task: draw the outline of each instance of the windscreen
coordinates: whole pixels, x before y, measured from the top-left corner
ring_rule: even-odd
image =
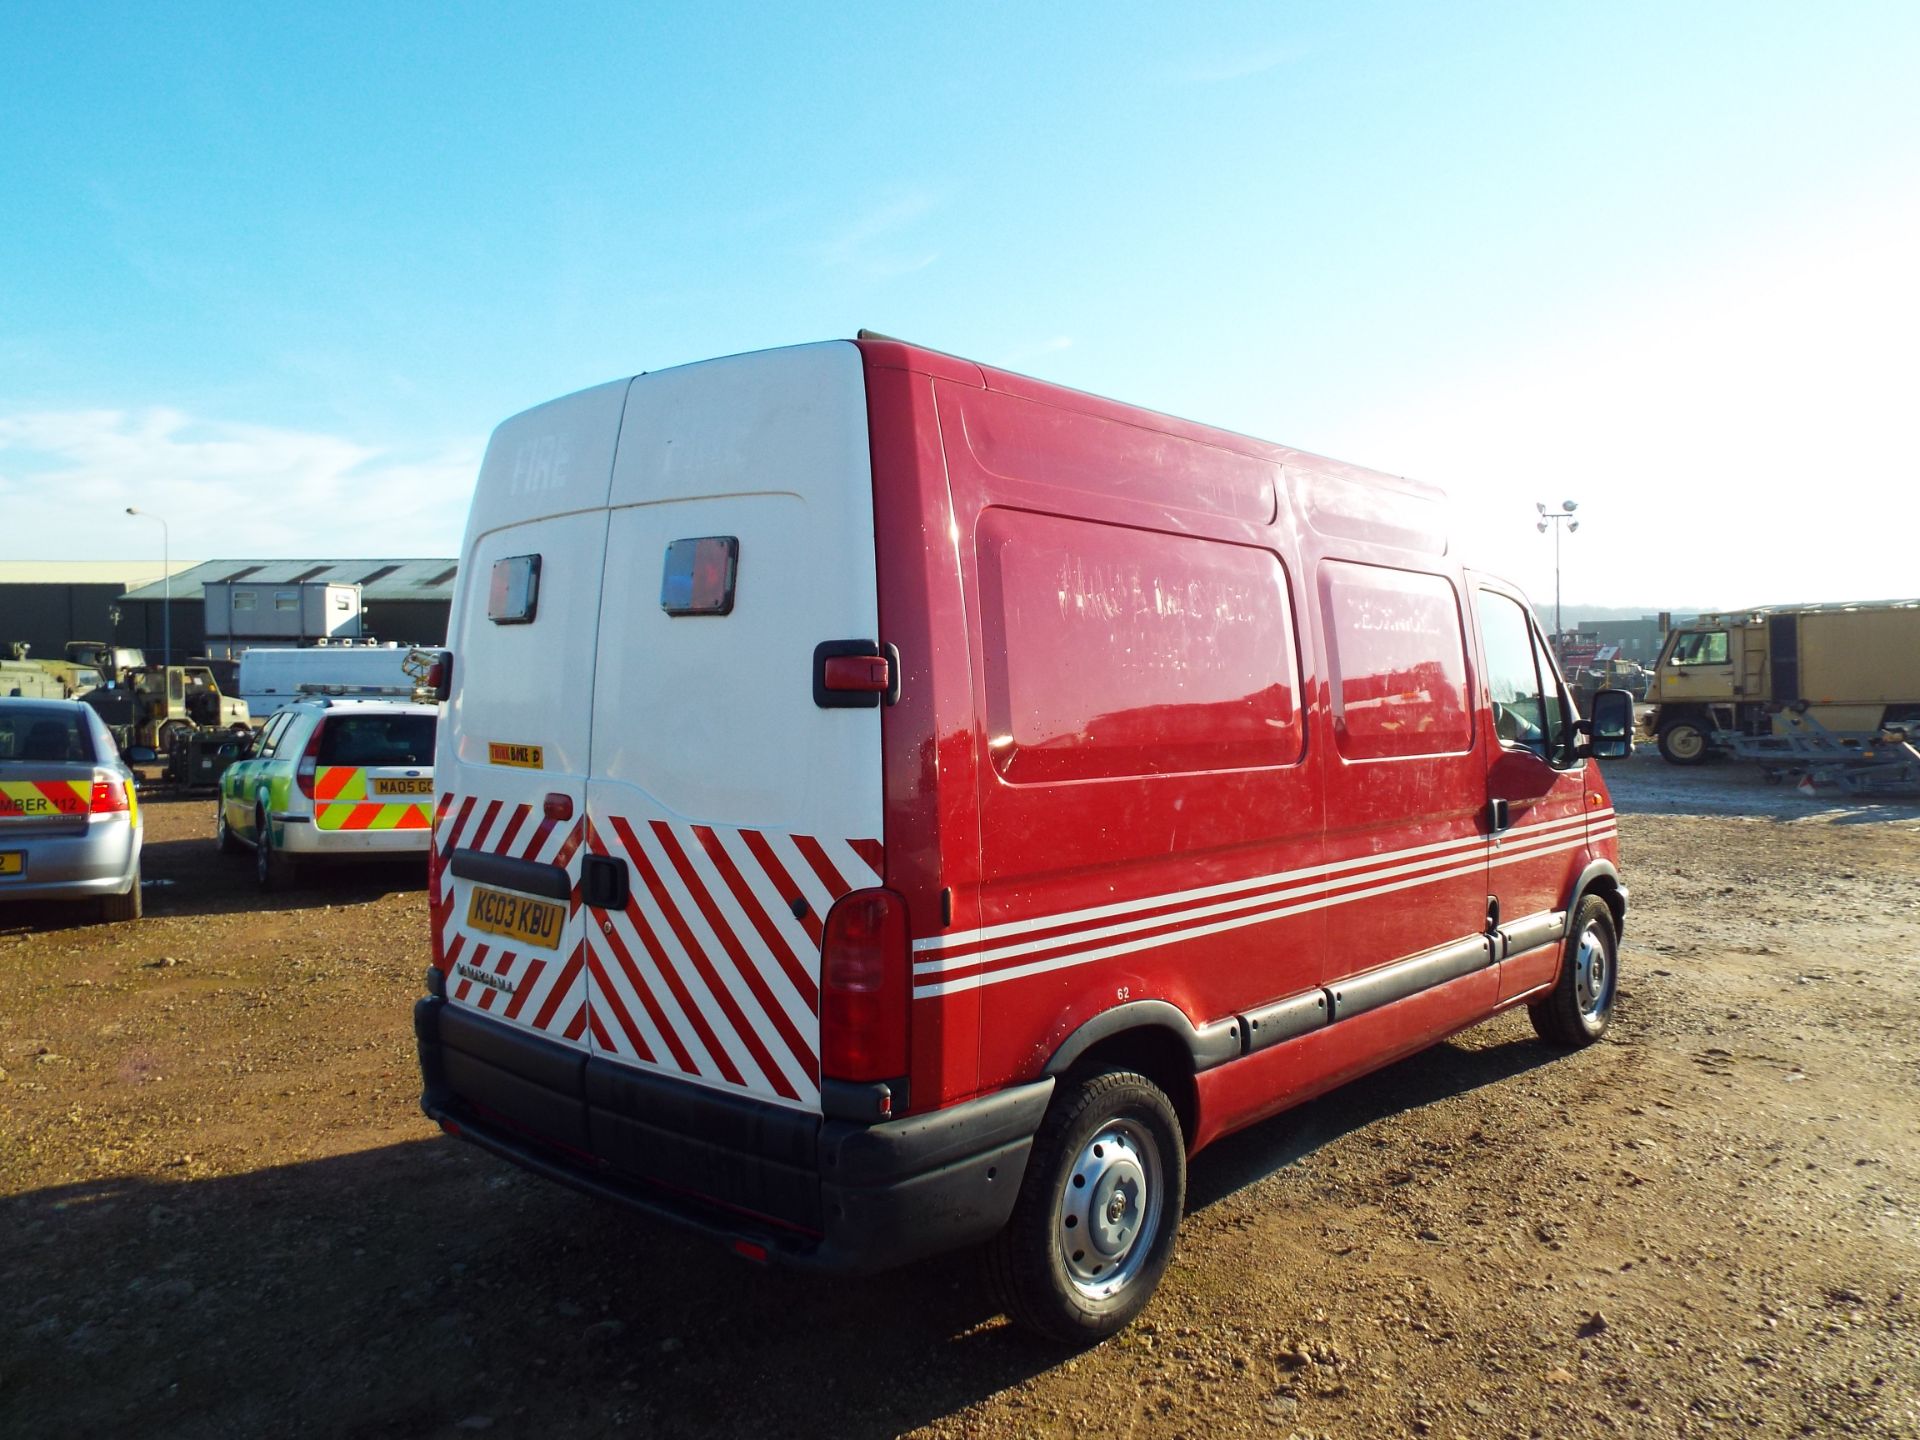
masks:
[[[424,766],[432,764],[436,733],[437,716],[416,714],[347,715],[329,714],[324,722],[316,763],[323,766]]]
[[[81,711],[10,705],[0,702],[0,762],[26,762],[30,763],[91,762],[96,758],[91,735]]]

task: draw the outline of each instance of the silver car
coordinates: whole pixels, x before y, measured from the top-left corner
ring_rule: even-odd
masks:
[[[73,899],[87,902],[101,922],[137,919],[142,911],[140,869],[142,834],[134,774],[121,758],[112,736],[94,709],[74,700],[0,698],[0,902],[25,899]]]

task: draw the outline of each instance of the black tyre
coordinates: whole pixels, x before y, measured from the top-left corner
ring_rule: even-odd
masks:
[[[121,923],[140,919],[143,913],[143,900],[140,869],[136,863],[129,890],[122,894],[96,897],[94,904],[96,918],[101,923]]]
[[[1540,1038],[1566,1048],[1582,1048],[1595,1042],[1607,1031],[1611,1018],[1618,981],[1618,943],[1613,913],[1604,899],[1589,894],[1576,907],[1568,935],[1558,982],[1548,996],[1530,1007],[1530,1017]]]
[[[230,855],[239,853],[245,848],[232,832],[227,820],[224,797],[216,800],[216,818],[215,825],[217,845],[220,853]]]
[[[1690,766],[1706,763],[1712,752],[1707,733],[1698,722],[1690,719],[1678,719],[1663,724],[1658,733],[1658,747],[1662,758],[1673,765]]]
[[[1000,1303],[1014,1324],[1052,1340],[1073,1345],[1091,1344],[1124,1329],[1149,1302],[1172,1257],[1185,1194],[1185,1142],[1178,1117],[1164,1093],[1143,1075],[1126,1070],[1061,1080],[1036,1139],[1011,1219],[989,1247],[988,1275]]]
[[[297,868],[292,858],[283,854],[273,845],[271,829],[265,811],[256,811],[255,875],[260,889],[268,892],[289,888],[296,878]]]

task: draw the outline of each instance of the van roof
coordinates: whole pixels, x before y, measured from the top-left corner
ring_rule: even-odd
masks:
[[[998,368],[862,328],[855,339],[871,365],[927,375],[978,388],[1013,395],[1070,410],[1125,422],[1150,414],[1172,434],[1268,462],[1305,468],[1439,502],[1447,498],[1442,488],[1415,479],[1352,464],[1244,434]]]

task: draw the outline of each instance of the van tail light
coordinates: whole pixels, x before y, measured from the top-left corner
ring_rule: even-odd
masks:
[[[853,1081],[878,1081],[902,1078],[908,1071],[910,963],[906,906],[903,898],[886,888],[852,892],[839,900],[828,914],[823,935],[820,1003],[822,1072],[825,1077]]]
[[[317,758],[326,722],[323,718],[315,727],[296,769],[296,783],[301,793],[309,799],[315,798],[315,782],[317,767]]]
[[[438,651],[434,661],[427,667],[424,683],[425,687],[436,701],[445,702],[451,694],[453,674],[453,655],[451,651]]]
[[[104,815],[128,813],[131,809],[130,787],[128,782],[96,770],[92,783],[88,812],[94,815]]]

